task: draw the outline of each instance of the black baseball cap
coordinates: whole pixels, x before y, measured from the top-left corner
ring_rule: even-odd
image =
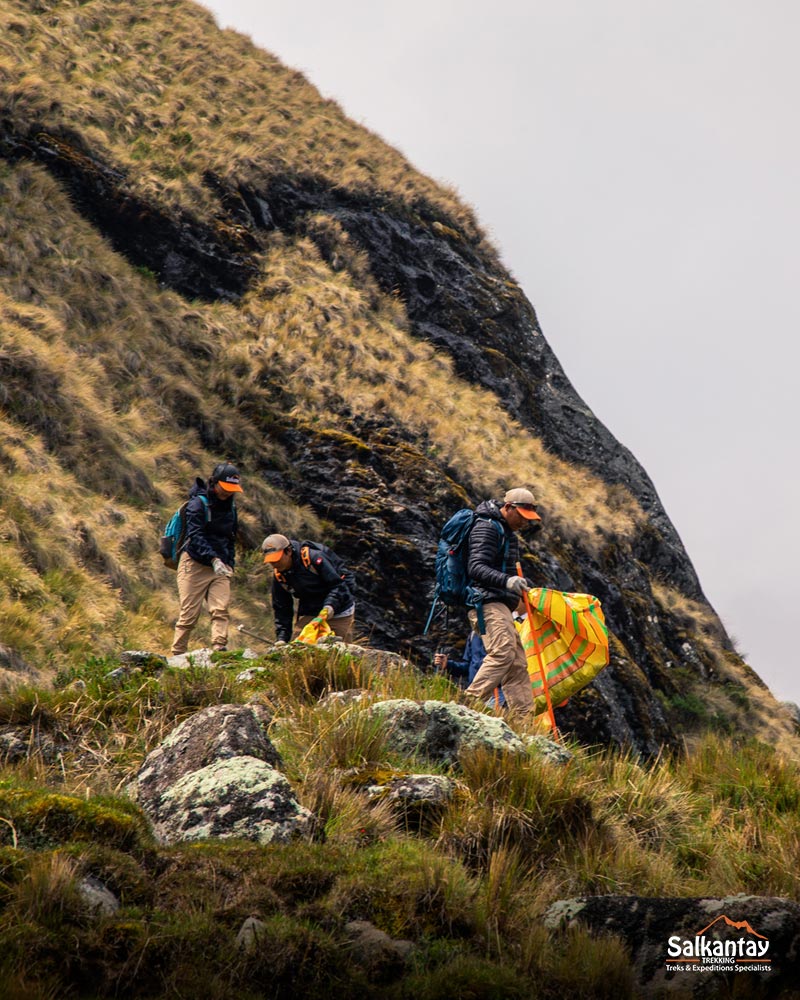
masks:
[[[222,463],[215,468],[211,478],[214,481],[227,492],[243,492],[240,483],[240,478],[238,469],[233,465],[229,463]]]

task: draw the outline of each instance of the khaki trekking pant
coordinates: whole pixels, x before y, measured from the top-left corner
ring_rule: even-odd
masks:
[[[346,643],[351,643],[354,629],[354,614],[334,618],[328,618],[327,622],[336,636],[340,638]],[[299,616],[296,622],[293,638],[296,638],[299,633],[315,616]]]
[[[194,560],[185,551],[180,558],[177,571],[177,579],[180,602],[180,610],[175,629],[171,653],[175,655],[187,652],[189,637],[199,618],[205,599],[211,619],[212,647],[217,650],[224,650],[227,646],[230,594],[230,578],[216,575],[212,568]]]
[[[510,610],[504,603],[494,602],[483,606],[483,615],[486,632],[482,635],[487,654],[472,682],[465,691],[466,695],[484,700],[490,696],[498,685],[502,685],[506,703],[511,710],[526,712],[533,710],[534,702],[526,656]]]

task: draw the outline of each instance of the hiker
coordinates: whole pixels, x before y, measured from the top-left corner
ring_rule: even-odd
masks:
[[[289,642],[293,636],[294,598],[298,601],[295,636],[314,618],[324,615],[330,627],[337,636],[349,643],[353,637],[355,602],[355,576],[329,548],[319,543],[293,540],[276,533],[268,536],[261,545],[265,563],[273,567],[272,600],[277,641]]]
[[[465,694],[483,702],[501,684],[508,709],[523,712],[532,711],[534,704],[526,657],[513,617],[522,595],[531,585],[526,579],[516,574],[515,567],[520,558],[516,531],[539,530],[542,521],[536,510],[535,499],[530,490],[519,487],[509,490],[504,496],[502,505],[493,500],[483,502],[476,509],[476,518],[470,532],[467,572],[478,605],[470,613],[470,620],[479,624],[487,654]]]
[[[216,650],[225,650],[227,646],[231,583],[235,562],[235,543],[238,520],[234,497],[242,491],[238,469],[230,463],[221,463],[215,467],[207,483],[197,476],[186,510],[187,540],[178,562],[177,575],[180,609],[175,629],[171,653],[177,655],[186,652],[190,634],[197,622],[205,599],[211,618],[212,647]]]
[[[476,624],[471,629],[466,641],[463,656],[459,659],[450,657],[445,653],[435,653],[433,661],[435,668],[439,671],[446,671],[454,678],[460,681],[466,681],[465,687],[471,684],[486,654],[484,645]]]

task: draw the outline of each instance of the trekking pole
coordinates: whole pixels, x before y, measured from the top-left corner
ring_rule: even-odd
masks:
[[[537,660],[539,667],[552,733],[555,739],[559,739],[559,735],[555,720],[551,699],[538,640],[538,635],[534,624],[533,613],[527,590],[524,590],[523,596]],[[521,565],[518,561],[516,565],[517,575],[523,577]]]
[[[238,631],[269,645],[273,645],[273,641],[269,639],[259,635],[247,629],[243,625],[239,624],[237,627]]]

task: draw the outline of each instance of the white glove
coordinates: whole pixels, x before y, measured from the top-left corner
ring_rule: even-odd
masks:
[[[218,576],[231,577],[233,574],[233,570],[228,566],[219,558],[214,558],[212,561],[212,566],[214,573]]]
[[[527,581],[524,577],[516,576],[509,576],[506,582],[506,588],[511,592],[521,596],[529,589],[529,585]]]
[[[334,613],[333,606],[327,605],[322,608],[320,612],[320,616],[323,617],[332,618]]]

